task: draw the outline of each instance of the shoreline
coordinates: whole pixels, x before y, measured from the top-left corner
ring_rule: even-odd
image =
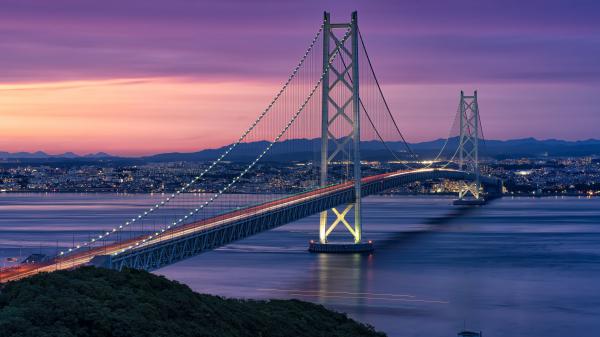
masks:
[[[102,194],[107,195],[111,194],[118,195],[143,195],[168,194],[175,193],[175,191],[151,192],[133,192],[111,191],[39,191],[33,190],[35,191],[0,191],[0,195],[19,194],[87,194],[91,195]],[[584,193],[543,194],[535,194],[531,193],[525,194],[512,194],[506,193],[500,197],[533,197],[537,198],[558,197],[600,197],[600,194],[596,194],[592,195]],[[446,192],[438,193],[407,193],[398,192],[396,193],[381,193],[376,195],[381,196],[423,196],[427,197],[432,196],[447,196],[451,197],[457,195],[457,193]],[[261,193],[241,192],[239,193],[226,193],[233,195],[262,195],[266,194],[273,195],[290,195],[298,192],[293,192],[285,193],[279,192]],[[210,194],[215,192],[207,191],[205,192],[185,192],[191,194]]]

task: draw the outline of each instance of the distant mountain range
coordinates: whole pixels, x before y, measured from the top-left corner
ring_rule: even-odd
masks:
[[[594,139],[575,141],[568,141],[552,139],[540,140],[533,138],[502,140],[489,140],[480,142],[480,151],[482,157],[505,158],[534,157],[554,157],[600,155],[600,140]],[[78,155],[71,152],[55,155],[51,155],[40,151],[32,153],[26,152],[11,153],[5,152],[0,152],[0,160],[21,160],[26,162],[71,160],[76,161],[121,161],[144,162],[193,161],[203,161],[216,159],[229,145],[215,149],[208,149],[195,152],[184,153],[172,152],[140,157],[123,157],[115,156],[102,152],[84,155]],[[319,159],[320,139],[294,139],[275,144],[264,160],[279,161]],[[390,142],[386,145],[395,152],[396,156],[392,155],[380,141],[362,141],[361,146],[361,155],[364,160],[388,160],[397,158],[411,158],[403,142]],[[251,143],[241,143],[230,155],[227,160],[242,161],[252,160],[260,154],[268,144],[265,140]],[[410,144],[410,148],[423,159],[435,157],[445,142],[445,138],[431,141]],[[444,154],[445,158],[452,156],[458,144],[458,137],[449,138]]]
[[[32,152],[18,152],[12,153],[0,151],[0,159],[37,159],[60,158],[68,159],[81,158],[87,158],[89,159],[114,157],[114,156],[101,152],[83,155],[78,155],[72,152],[67,152],[60,154],[52,155],[46,153],[42,151]]]

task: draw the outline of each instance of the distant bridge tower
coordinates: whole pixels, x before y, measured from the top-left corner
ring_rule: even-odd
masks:
[[[472,96],[467,96],[461,91],[460,103],[459,107],[460,119],[459,160],[459,169],[468,172],[475,174],[476,178],[474,181],[470,182],[463,181],[459,193],[459,203],[468,199],[477,203],[483,201],[480,191],[481,186],[480,179],[480,175],[478,161],[478,144],[480,132],[480,128],[479,111],[476,90]]]
[[[330,168],[334,169],[351,163],[352,169],[348,168],[348,177],[354,184],[354,202],[348,204],[341,210],[335,207],[328,211],[321,212],[320,217],[319,238],[318,242],[311,241],[309,251],[318,252],[347,252],[368,251],[372,250],[371,242],[364,243],[362,239],[361,216],[361,179],[360,142],[359,69],[358,57],[359,51],[357,12],[353,12],[350,23],[331,23],[329,13],[325,11],[324,16],[323,41],[323,70],[325,74],[322,85],[321,159],[320,168],[320,186],[324,187],[333,182],[329,180]],[[348,243],[328,243],[328,238],[331,233],[338,225],[343,225],[352,236],[354,241]],[[337,53],[337,57],[333,63],[331,60]],[[352,209],[354,214],[349,214]]]

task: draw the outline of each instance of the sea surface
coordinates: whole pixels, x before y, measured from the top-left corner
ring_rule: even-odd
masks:
[[[260,299],[277,298],[294,298],[319,303],[369,324],[391,336],[453,336],[465,326],[473,330],[482,330],[485,336],[536,336],[551,337],[600,335],[600,198],[503,198],[481,208],[465,209],[452,206],[450,197],[380,197],[363,199],[363,238],[374,241],[376,250],[372,255],[320,255],[307,252],[308,241],[317,237],[318,219],[314,216],[255,236],[161,269],[157,273],[186,284],[196,291],[224,296]],[[5,265],[7,257],[25,257],[33,252],[53,253],[81,238],[83,233],[110,227],[144,209],[160,196],[154,195],[92,194],[0,194],[0,256]]]

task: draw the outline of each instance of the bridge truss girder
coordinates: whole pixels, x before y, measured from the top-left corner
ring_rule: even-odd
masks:
[[[214,228],[198,231],[181,238],[166,239],[151,246],[141,247],[113,256],[111,256],[107,266],[114,269],[132,268],[137,269],[154,270],[230,243],[286,224],[340,205],[348,205],[356,202],[353,187],[287,206],[273,212],[254,216],[239,220]],[[408,183],[433,179],[468,180],[477,179],[473,173],[447,170],[430,170],[402,174],[382,180],[366,182],[361,185],[362,197],[376,194]],[[500,180],[488,177],[481,177],[482,183],[490,193],[501,193],[502,184]]]

